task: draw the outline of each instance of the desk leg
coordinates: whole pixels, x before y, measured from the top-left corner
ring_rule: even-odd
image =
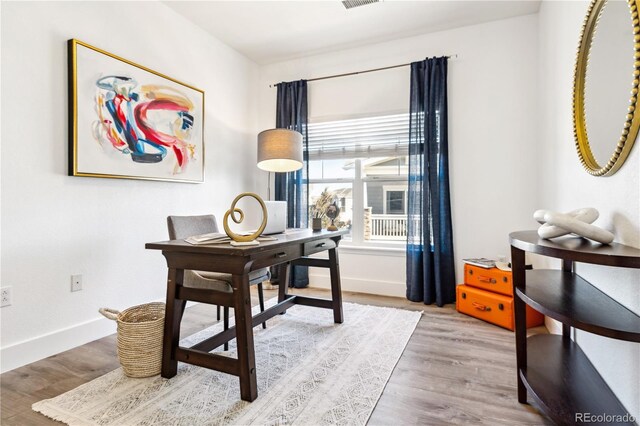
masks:
[[[289,262],[278,265],[277,264],[279,281],[278,290],[278,303],[284,301],[288,296],[287,292],[288,288],[289,276],[290,264]],[[285,310],[279,315],[283,315],[287,312]]]
[[[235,312],[237,353],[239,365],[239,374],[241,399],[249,402],[254,401],[257,397],[257,386],[255,362],[255,353],[253,335],[251,304],[248,273],[250,267],[250,263],[245,266],[245,273],[242,275],[232,275],[232,283],[235,299],[235,304],[234,306]]]
[[[229,307],[224,305],[223,310],[223,330],[225,330],[225,331],[229,329]],[[224,351],[227,351],[229,347],[229,343],[225,341],[224,346]]]
[[[278,275],[279,279],[278,290],[278,303],[284,301],[287,297],[287,291],[288,287],[289,275],[290,263],[286,262],[288,263],[283,263],[277,266],[279,268]]]
[[[185,307],[186,301],[176,299],[176,289],[178,284],[182,284],[184,271],[170,268],[168,273],[165,316],[163,340],[163,351],[161,371],[161,376],[165,378],[173,378],[177,373],[177,366],[178,362],[175,358],[175,351],[179,344],[180,328],[180,324]]]
[[[338,256],[336,247],[329,250],[329,261],[331,284],[332,300],[334,316],[334,323],[343,323],[342,297],[341,292],[341,286],[340,277]]]

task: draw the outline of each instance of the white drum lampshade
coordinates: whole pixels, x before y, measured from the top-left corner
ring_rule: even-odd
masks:
[[[265,130],[258,134],[257,157],[257,165],[260,169],[271,172],[289,172],[301,169],[303,165],[303,137],[301,133],[293,130],[279,128],[275,129]]]

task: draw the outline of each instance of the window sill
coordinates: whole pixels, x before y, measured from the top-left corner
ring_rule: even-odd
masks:
[[[390,245],[384,246],[365,244],[358,245],[344,240],[340,245],[340,253],[349,253],[363,255],[369,255],[391,257],[405,257],[406,253],[406,246],[404,243],[400,243],[395,247]]]

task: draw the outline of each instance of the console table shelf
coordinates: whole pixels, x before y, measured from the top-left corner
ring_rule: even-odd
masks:
[[[617,339],[640,342],[640,317],[602,292],[578,275],[571,272],[558,270],[528,270],[526,274],[526,289],[516,289],[517,295],[529,305],[543,314],[573,327],[597,334]]]
[[[518,231],[510,234],[510,241],[512,246],[524,251],[572,261],[618,267],[640,268],[640,249],[616,243],[605,245],[582,238],[569,236],[556,238],[552,240],[540,239],[536,231]]]
[[[526,404],[528,391],[549,417],[557,423],[563,425],[582,424],[577,413],[595,413],[613,416],[624,416],[627,412],[580,348],[570,337],[572,327],[615,339],[640,342],[640,317],[592,285],[574,272],[573,261],[615,267],[640,268],[640,249],[614,243],[607,245],[592,242],[583,238],[567,237],[545,240],[539,238],[535,230],[510,233],[514,298],[518,391],[518,401]],[[526,336],[526,304],[546,315],[563,323],[563,336],[548,335]],[[556,258],[562,259],[562,270],[525,270],[525,251]]]
[[[566,341],[562,336],[550,335],[535,335],[527,338],[528,354],[528,363],[526,371],[520,371],[520,376],[531,395],[556,424],[571,425],[576,423],[576,413],[606,413],[613,416],[624,416],[627,412],[597,372],[579,346],[572,341]]]

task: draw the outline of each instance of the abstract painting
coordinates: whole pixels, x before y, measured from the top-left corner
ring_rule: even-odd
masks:
[[[186,84],[72,38],[68,41],[69,55],[69,175],[76,176],[141,179],[186,182],[204,182],[204,92]]]

